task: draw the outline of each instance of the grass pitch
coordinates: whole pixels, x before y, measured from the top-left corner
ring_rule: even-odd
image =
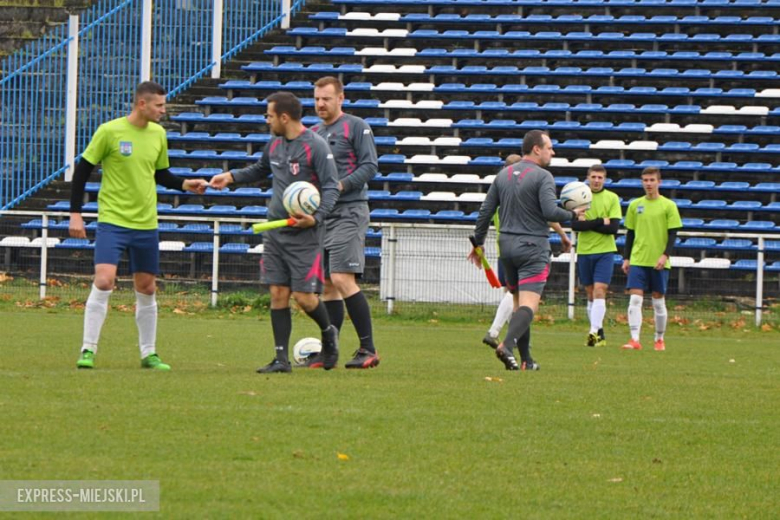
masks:
[[[80,312],[4,311],[0,368],[0,480],[160,480],[160,516],[168,518],[222,517],[227,518],[635,518],[776,518],[778,507],[780,341],[777,332],[681,331],[667,335],[667,352],[644,351],[623,353],[618,347],[628,332],[623,327],[608,329],[609,348],[583,348],[584,332],[569,325],[535,326],[532,341],[541,372],[508,373],[480,341],[486,326],[377,320],[376,335],[383,362],[377,370],[348,372],[343,365],[356,345],[354,331],[348,322],[342,334],[342,366],[333,372],[297,370],[293,375],[260,376],[253,371],[272,358],[270,321],[265,316],[160,316],[158,353],[174,370],[168,374],[140,370],[133,316],[112,309],[104,329],[95,371],[75,370],[83,317]],[[316,334],[309,320],[295,318],[293,339]]]

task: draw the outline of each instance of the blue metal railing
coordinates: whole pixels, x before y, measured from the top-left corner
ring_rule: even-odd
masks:
[[[87,146],[95,130],[102,123],[129,113],[134,90],[140,76],[141,6],[141,0],[104,0],[82,14],[79,32],[79,59],[76,144],[76,153],[80,154]]]
[[[67,53],[67,27],[59,27],[3,60],[1,69],[10,72],[0,80],[0,209],[7,209],[22,201],[34,186],[45,184],[65,170],[64,160],[65,76]]]
[[[69,166],[65,161],[67,58],[68,37],[67,26],[62,26],[3,60],[0,66],[5,75],[0,81],[0,209],[10,209],[62,174]],[[130,112],[133,89],[139,81],[141,68],[143,0],[102,0],[80,16],[77,100],[76,153],[82,152],[99,124]],[[155,0],[153,4],[152,25],[151,78],[165,86],[169,100],[212,70],[213,8],[213,0]],[[229,59],[278,25],[283,17],[281,0],[223,0],[222,62]],[[292,4],[291,13],[297,13],[306,1],[300,0]]]

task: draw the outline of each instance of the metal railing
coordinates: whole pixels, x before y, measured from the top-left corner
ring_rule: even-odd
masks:
[[[289,27],[289,17],[306,4],[304,0],[291,4],[289,0],[119,0],[103,0],[78,16],[71,16],[68,25],[55,28],[43,37],[3,60],[0,69],[7,72],[0,80],[0,209],[11,209],[64,173],[68,179],[78,153],[84,149],[99,124],[128,113],[134,88],[138,82],[151,79],[162,84],[171,99],[209,73],[216,79],[221,75],[221,64],[277,26]]]
[[[473,232],[473,226],[400,223],[372,223],[373,227],[381,229],[381,259],[378,282],[380,299],[385,302],[388,314],[393,314],[396,303],[409,303],[419,305],[494,305],[502,293],[488,285],[482,272],[468,264],[465,257],[469,249],[467,236]],[[765,319],[766,301],[765,289],[769,288],[769,301],[777,301],[780,273],[768,271],[769,258],[778,258],[777,250],[768,250],[765,242],[779,237],[772,235],[721,232],[680,232],[681,237],[747,238],[756,244],[756,249],[742,252],[756,259],[756,269],[749,273],[751,280],[744,280],[746,295],[749,294],[756,326],[760,326]],[[213,243],[210,251],[198,254],[209,256],[211,260],[190,276],[195,280],[208,283],[211,306],[217,306],[219,296],[224,294],[220,281],[225,260],[220,254],[221,245],[236,235],[222,233],[222,226],[229,224],[247,225],[253,221],[245,217],[216,217],[159,215],[161,222],[208,223],[212,231],[203,237]],[[732,280],[717,273],[735,273],[727,267],[707,267],[695,265],[692,258],[672,256],[672,262],[677,290],[670,284],[670,295],[679,296],[687,294],[691,284],[686,282],[687,277],[702,273],[706,275],[706,286],[702,288],[702,294],[689,294],[692,298],[704,301],[739,294],[728,287]],[[70,214],[56,211],[25,211],[11,210],[0,213],[17,217],[41,217],[40,244],[25,244],[19,247],[39,249],[38,263],[39,299],[46,298],[51,268],[48,251],[56,246],[50,239],[50,222],[55,218],[67,218]],[[582,299],[576,296],[576,254],[562,253],[552,260],[561,282],[556,290],[565,300],[566,318],[575,319],[575,305],[582,305]],[[485,244],[488,259],[496,267],[497,255],[494,234],[492,230]],[[252,275],[243,273],[242,280],[252,280]],[[85,217],[92,219],[97,215],[85,213]],[[768,318],[777,320],[773,312]],[[80,276],[92,275],[81,271]],[[681,262],[688,258],[690,263]]]

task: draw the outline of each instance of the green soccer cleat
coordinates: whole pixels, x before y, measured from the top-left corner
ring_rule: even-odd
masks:
[[[83,350],[81,355],[77,362],[77,368],[82,369],[90,369],[94,368],[94,359],[95,355],[92,351],[88,350]]]
[[[167,371],[171,370],[170,365],[163,363],[156,353],[148,356],[142,359],[141,364],[142,368],[159,370],[163,371]]]

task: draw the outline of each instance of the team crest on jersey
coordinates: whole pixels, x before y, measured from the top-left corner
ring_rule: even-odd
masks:
[[[131,155],[133,150],[133,146],[132,142],[124,141],[120,141],[119,144],[119,150],[121,155],[126,157]]]
[[[290,171],[291,175],[296,176],[300,173],[300,164],[297,162],[292,162],[288,165],[290,166]]]
[[[640,205],[638,206],[637,207],[637,214],[643,214],[645,207]]]

